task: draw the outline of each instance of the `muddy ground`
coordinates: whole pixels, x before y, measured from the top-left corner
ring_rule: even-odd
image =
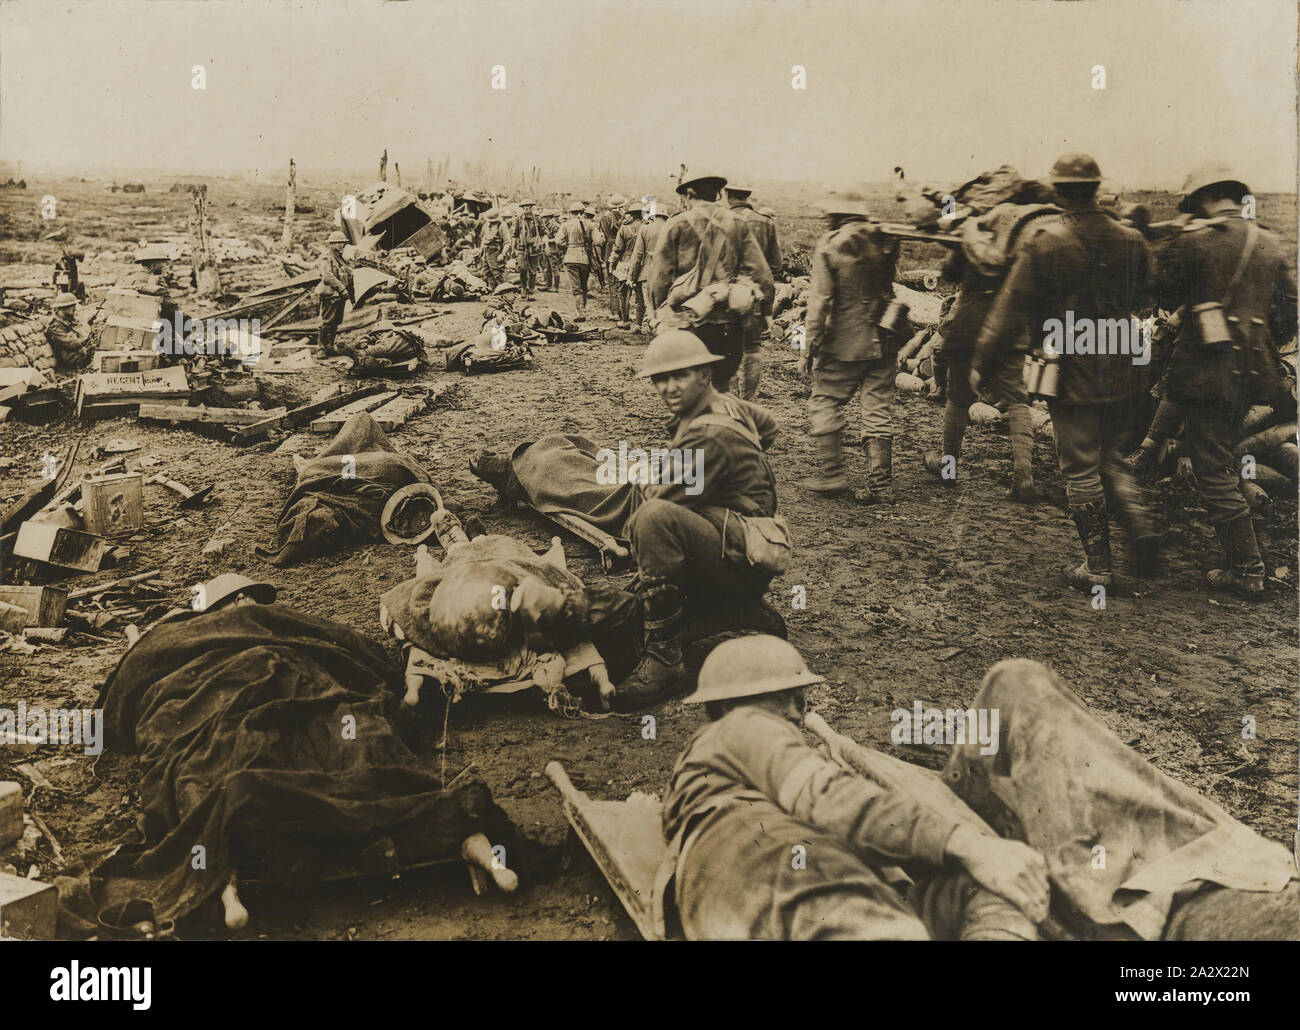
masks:
[[[812,497],[797,486],[814,461],[803,410],[808,386],[794,374],[793,355],[771,350],[761,396],[784,430],[772,454],[782,508],[797,541],[791,570],[773,584],[771,598],[785,613],[792,641],[829,683],[810,697],[834,727],[865,743],[937,769],[946,748],[890,744],[890,712],[918,701],[941,708],[966,704],[989,666],[1009,656],[1039,659],[1054,667],[1103,721],[1160,769],[1202,791],[1265,836],[1291,845],[1296,824],[1296,504],[1280,503],[1270,518],[1271,567],[1290,570],[1260,605],[1205,593],[1200,577],[1218,552],[1213,533],[1191,490],[1179,483],[1147,483],[1168,540],[1166,571],[1153,583],[1116,589],[1102,611],[1062,585],[1061,568],[1078,557],[1049,438],[1037,441],[1036,470],[1049,496],[1028,509],[1004,500],[1011,466],[1005,429],[971,427],[962,486],[948,492],[921,470],[921,452],[939,441],[939,407],[914,395],[896,398],[895,507],[886,511]],[[94,445],[114,436],[135,440],[177,480],[215,485],[213,504],[187,515],[161,487],[146,487],[147,531],[118,570],[72,581],[73,587],[160,566],[176,586],[167,603],[186,604],[192,583],[236,570],[280,584],[280,600],[378,637],[377,597],[412,572],[412,553],[390,545],[366,545],[278,570],[257,560],[252,548],[271,541],[275,517],[295,478],[291,457],[123,419],[38,428],[0,424],[0,455],[15,462],[0,483],[0,498],[10,498],[36,479],[42,454],[75,438],[82,440],[81,472]],[[599,341],[538,347],[535,369],[461,379],[451,399],[394,433],[394,442],[424,463],[446,496],[495,532],[512,534],[541,551],[552,535],[540,519],[494,508],[495,492],[469,474],[467,460],[483,447],[504,451],[545,431],[576,432],[603,443],[651,444],[665,437],[661,403],[634,374],[645,339],[615,330],[597,302],[592,323],[605,330]],[[474,898],[462,870],[345,886],[293,898],[248,890],[252,937],[632,939],[636,931],[591,863],[580,860],[565,876],[506,897]],[[454,707],[444,761],[449,775],[471,763],[522,830],[548,845],[564,840],[566,823],[542,768],[561,759],[576,785],[603,799],[661,790],[672,763],[703,714],[673,702],[656,711],[656,737],[643,739],[641,715],[564,722],[532,700],[477,698]],[[107,753],[97,760],[66,751],[38,754],[52,787],[36,788],[13,767],[27,758],[0,753],[0,779],[20,780],[67,856],[108,841],[131,824],[138,809],[133,758]],[[175,195],[106,196],[98,185],[34,183],[24,199],[6,196],[5,282],[47,274],[48,245],[33,243],[27,206],[57,187],[100,250],[183,230],[186,199]],[[125,648],[119,622],[26,657],[0,653],[0,697],[48,707],[88,707]],[[218,233],[275,233],[274,189],[214,181]],[[479,330],[482,302],[454,304],[430,328],[458,340]],[[802,200],[770,198],[806,243],[815,223]],[[301,377],[276,376],[270,390],[310,392],[338,374],[319,369]],[[601,566],[584,544],[565,539],[571,569],[585,577],[602,576]],[[318,214],[300,218],[302,232],[323,233],[330,196],[320,189]],[[47,880],[58,864],[44,842],[28,860]],[[218,529],[236,542],[211,560],[199,551]],[[540,303],[573,314],[569,296],[541,293]],[[312,454],[327,438],[301,433],[304,454]],[[849,470],[862,478],[866,461],[855,447]],[[1257,739],[1242,741],[1245,716],[1255,719]],[[792,607],[797,587],[804,587],[806,609]],[[222,275],[238,288],[242,273],[232,267]],[[441,382],[449,373],[428,371],[422,381]],[[935,262],[913,251],[912,265]]]

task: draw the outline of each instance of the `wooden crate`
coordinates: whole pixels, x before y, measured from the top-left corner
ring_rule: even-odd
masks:
[[[52,885],[0,872],[0,937],[34,940],[52,940],[55,934],[57,917],[57,889]]]
[[[124,288],[113,287],[109,289],[103,301],[102,315],[109,318],[114,317],[151,321],[159,317],[162,303],[160,298]]]
[[[146,350],[152,352],[152,344],[157,335],[153,319],[139,319],[114,316],[107,319],[100,338],[99,349],[114,351],[133,350]]]
[[[0,601],[26,609],[29,615],[26,626],[57,627],[62,624],[67,602],[67,591],[56,587],[46,586],[20,586],[0,585]]]
[[[97,572],[108,547],[107,542],[102,538],[83,532],[59,526],[53,523],[28,521],[21,525],[13,547],[13,555],[84,572]]]
[[[112,373],[127,373],[149,371],[159,368],[161,356],[152,350],[110,351],[96,350],[90,370],[97,372]]]
[[[12,781],[0,781],[0,851],[23,836],[23,792],[20,784]]]
[[[143,527],[143,477],[139,472],[84,478],[82,485],[83,520],[87,531],[95,535],[110,537],[132,533]]]

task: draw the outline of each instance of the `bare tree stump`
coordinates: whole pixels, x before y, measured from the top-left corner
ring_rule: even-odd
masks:
[[[400,164],[395,161],[394,166],[396,186],[400,189],[402,185],[400,169]]]
[[[214,296],[221,292],[217,264],[212,253],[211,239],[206,222],[207,184],[201,184],[194,187],[192,196],[194,207],[189,224],[191,264],[193,268],[199,296]]]
[[[388,157],[386,147],[381,156],[379,163],[379,181],[383,182],[387,182],[387,169]]]
[[[292,229],[296,207],[296,172],[294,159],[290,158],[286,193],[285,220],[281,240],[281,249],[286,252],[290,250],[292,243]]]

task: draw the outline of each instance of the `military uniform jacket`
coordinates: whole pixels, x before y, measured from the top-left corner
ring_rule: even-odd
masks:
[[[731,210],[745,221],[754,236],[775,279],[781,276],[783,261],[777,235],[776,225],[770,220],[758,214],[747,201],[730,204]]]
[[[755,404],[711,390],[698,410],[672,423],[671,448],[691,452],[699,479],[696,486],[680,483],[649,484],[643,496],[683,505],[708,519],[723,536],[726,559],[746,565],[744,531],[732,514],[771,517],[777,513],[776,483],[765,452],[780,431],[769,411]]]
[[[658,240],[662,233],[665,223],[657,218],[643,224],[638,233],[633,245],[628,281],[645,282],[649,279],[654,251]]]
[[[526,256],[531,256],[541,252],[544,233],[540,219],[534,214],[520,214],[516,226],[516,237],[518,249]]]
[[[633,247],[641,228],[641,221],[630,221],[620,226],[615,234],[614,241],[609,254],[609,262],[623,273],[626,273],[631,264]]]
[[[763,812],[776,809],[836,839],[869,865],[880,866],[922,861],[936,868],[943,866],[947,844],[958,824],[930,811],[906,795],[892,791],[845,770],[807,745],[798,727],[778,713],[755,705],[738,707],[693,734],[672,770],[663,805],[664,837],[677,845],[678,861],[708,861],[708,855],[693,848],[701,832],[721,822],[735,820],[732,833],[747,833],[742,823],[749,823],[757,840],[762,838]],[[775,856],[755,846],[755,869],[727,869],[737,884],[752,886],[756,903],[762,904],[773,873],[762,866]],[[773,841],[782,861],[788,861],[793,841]]]
[[[354,291],[352,271],[348,264],[327,247],[318,267],[321,279],[316,291],[319,297],[343,297],[354,301]]]
[[[501,222],[485,222],[481,228],[480,239],[480,247],[486,250],[497,252],[507,249],[510,244],[509,232]]]
[[[944,278],[959,285],[959,291],[952,311],[941,327],[944,350],[950,353],[969,353],[975,350],[979,334],[992,309],[1005,277],[1004,271],[994,276],[983,275],[961,250],[957,249],[951,254],[944,264],[942,273]]]
[[[560,226],[555,238],[557,245],[565,248],[561,259],[565,264],[588,265],[593,244],[590,231],[581,216],[572,216]]]
[[[806,343],[819,364],[829,360],[848,361],[879,360],[884,354],[877,322],[893,296],[892,287],[897,257],[897,243],[884,235],[875,224],[865,221],[852,221],[822,236],[816,246],[812,260],[811,279],[805,323]]]
[[[1103,353],[1103,333],[1114,341],[1119,333],[1132,334],[1131,316],[1142,314],[1154,285],[1154,257],[1143,236],[1095,207],[1039,218],[1030,227],[979,337],[971,366],[982,374],[1015,345],[1021,332],[1028,332],[1030,350],[1040,350],[1048,335],[1047,320],[1071,321],[1082,352],[1069,354],[1069,342],[1061,333],[1060,380],[1057,399],[1064,404],[1087,405],[1121,402],[1145,387],[1145,367],[1134,364],[1131,353]],[[1078,333],[1085,320],[1091,327],[1091,345]]]
[[[714,202],[686,209],[669,219],[657,241],[648,282],[653,306],[658,308],[663,304],[676,280],[699,266],[701,274],[696,292],[718,282],[733,281],[740,276],[749,276],[760,288],[764,313],[771,311],[774,295],[772,274],[753,234],[744,220],[739,218],[724,205]],[[733,321],[737,318],[724,310],[711,316],[710,321]]]
[[[82,332],[76,322],[69,323],[55,314],[46,324],[44,335],[54,354],[58,367],[62,369],[78,367],[90,356],[91,348],[88,335]]]
[[[1296,284],[1277,238],[1260,228],[1251,252],[1224,311],[1233,342],[1206,346],[1191,308],[1206,302],[1222,303],[1244,252],[1248,225],[1233,202],[1212,219],[1195,221],[1161,249],[1158,295],[1161,306],[1170,309],[1186,306],[1172,359],[1167,386],[1171,397],[1181,403],[1229,403],[1237,406],[1270,402],[1281,385],[1273,341],[1286,342],[1297,332]]]
[[[602,263],[609,264],[610,255],[619,225],[615,215],[612,211],[603,211],[597,216],[596,223],[602,241],[599,245],[599,253]]]

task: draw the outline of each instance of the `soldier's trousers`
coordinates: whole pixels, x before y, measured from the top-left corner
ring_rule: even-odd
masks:
[[[526,255],[520,254],[518,262],[521,292],[530,293],[536,289],[537,283],[537,265],[539,259],[537,255]]]
[[[1073,508],[1104,500],[1124,523],[1147,519],[1136,481],[1122,457],[1122,448],[1127,445],[1132,434],[1134,406],[1126,400],[1096,405],[1073,405],[1055,401],[1049,401],[1060,469],[1066,486],[1068,505]],[[1233,483],[1232,492],[1241,500]]]
[[[1000,400],[1008,404],[1029,404],[1024,384],[1024,355],[1016,350],[1002,356],[995,367],[991,367],[981,381],[981,393],[994,401]],[[965,411],[978,399],[971,388],[969,380],[972,355],[970,351],[952,351],[945,348],[944,355],[947,366],[947,379],[948,403]]]
[[[589,266],[581,264],[566,263],[565,267],[571,291],[577,299],[577,309],[580,313],[585,312],[588,295],[588,282],[590,271]]]
[[[845,425],[844,408],[855,392],[859,389],[863,420],[863,439],[892,439],[894,431],[891,409],[895,377],[897,373],[896,360],[892,355],[877,359],[856,361],[822,360],[815,366],[812,376],[812,390],[808,403],[811,436],[819,436],[842,430]]]
[[[1239,465],[1233,454],[1234,430],[1239,422],[1225,405],[1188,405],[1184,442],[1195,474],[1200,497],[1212,523],[1219,526],[1249,514],[1249,507],[1238,487]]]
[[[692,593],[692,584],[707,585],[707,593],[734,596],[763,593],[771,577],[746,566],[740,565],[725,558],[723,536],[710,520],[683,505],[659,499],[648,499],[639,506],[628,521],[626,530],[637,565],[643,576],[669,579],[687,593]],[[733,521],[734,532],[741,533],[740,525]],[[743,547],[743,542],[735,540],[733,546]]]
[[[484,278],[487,283],[489,290],[494,290],[501,282],[503,271],[503,265],[500,251],[485,248],[482,253],[482,260],[484,271]]]
[[[319,300],[320,327],[318,333],[318,343],[327,354],[333,352],[337,331],[344,315],[345,298],[338,296],[322,296]]]
[[[645,281],[630,283],[636,322],[639,327],[643,323],[647,305],[647,285]]]
[[[772,803],[756,802],[737,805],[688,839],[678,863],[675,899],[687,939],[832,940],[1037,939],[1037,931],[1010,904],[977,887],[967,874],[931,871],[908,890],[908,901],[840,840],[791,817]]]
[[[541,268],[543,279],[543,288],[550,290],[559,288],[561,280],[560,264],[557,256],[552,254],[543,254],[541,260]]]
[[[606,289],[608,305],[611,316],[617,320],[621,318],[621,290],[622,284],[607,267],[604,285]]]
[[[743,350],[743,336],[739,325],[732,323],[709,322],[695,326],[690,331],[700,338],[710,352],[723,357],[722,361],[716,362],[711,366],[712,384],[719,392],[729,392],[731,381],[741,363]]]

